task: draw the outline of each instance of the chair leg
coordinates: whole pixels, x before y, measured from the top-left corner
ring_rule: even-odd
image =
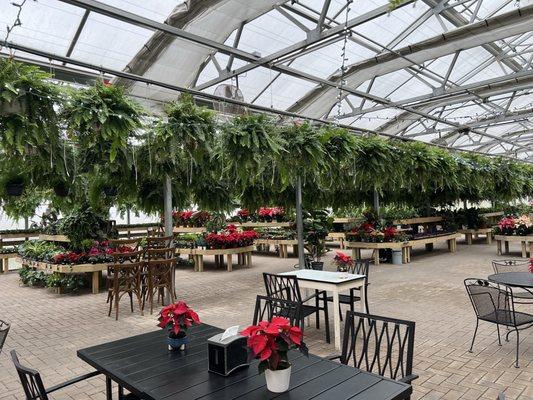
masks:
[[[473,347],[477,332],[479,323],[479,319],[476,319],[476,326],[474,334],[471,345],[469,352],[472,353],[473,351]]]
[[[498,338],[499,346],[502,346],[500,334],[499,324],[495,324],[497,325],[497,330]]]
[[[519,330],[515,328],[517,337],[516,342],[516,355],[515,368],[519,368],[519,334]]]
[[[112,290],[110,290],[108,294],[108,300],[109,306],[108,317],[110,317],[113,305],[114,298]]]
[[[317,310],[315,315],[316,323],[316,329],[320,329],[319,309],[319,301],[318,290],[315,290],[315,304],[316,310]],[[327,302],[326,305],[324,306],[327,306]]]
[[[329,343],[331,342],[330,333],[329,316],[327,302],[327,295],[325,291],[323,292],[324,310],[325,323],[326,337],[326,342]]]
[[[339,303],[339,310],[340,320],[342,323],[343,319],[341,306]]]
[[[123,387],[119,385],[118,388],[118,398],[119,400],[123,400],[124,396],[124,391]]]
[[[130,304],[131,312],[133,312],[134,311],[133,306],[133,295],[131,291],[128,292],[130,299]]]

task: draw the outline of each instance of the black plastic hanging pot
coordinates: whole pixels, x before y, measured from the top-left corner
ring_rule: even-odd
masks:
[[[54,184],[53,189],[55,194],[59,197],[64,197],[68,196],[69,192],[69,189],[65,183],[59,183],[55,185]]]
[[[117,187],[113,187],[107,186],[108,187],[103,187],[103,191],[106,196],[109,197],[113,197],[117,196],[118,192],[118,191]]]
[[[17,197],[22,195],[24,188],[24,184],[22,183],[8,183],[5,188],[7,195],[10,196]]]

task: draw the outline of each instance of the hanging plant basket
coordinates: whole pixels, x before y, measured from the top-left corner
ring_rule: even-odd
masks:
[[[24,183],[8,183],[5,188],[6,190],[6,194],[9,196],[17,197],[21,196],[24,190]]]
[[[5,101],[0,102],[0,116],[21,115],[25,115],[27,108],[25,99],[24,94],[25,96],[25,91],[21,90],[20,93],[22,96],[9,102]]]
[[[108,197],[116,197],[118,193],[118,191],[117,187],[105,186],[107,187],[103,187],[103,193]]]
[[[53,190],[56,196],[60,197],[64,197],[68,196],[69,192],[70,191],[68,186],[64,183],[58,183],[53,186]]]

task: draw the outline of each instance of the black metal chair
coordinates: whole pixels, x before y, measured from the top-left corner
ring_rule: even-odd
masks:
[[[296,275],[280,275],[263,273],[266,292],[268,297],[281,300],[286,300],[300,303],[300,311],[303,319],[304,318],[315,314],[316,320],[316,328],[320,330],[319,314],[321,310],[324,314],[325,321],[326,339],[327,343],[330,343],[330,332],[328,310],[328,306],[326,292],[322,291],[321,292],[315,291],[315,293],[303,299],[302,297]],[[314,299],[315,305],[309,305],[304,303]]]
[[[269,321],[276,316],[287,318],[292,326],[298,326],[303,330],[304,322],[304,318],[302,315],[299,302],[286,300],[277,299],[266,296],[257,295],[253,320],[253,325],[257,325],[261,321]]]
[[[516,332],[517,337],[516,342],[516,358],[515,367],[519,368],[519,331],[533,326],[533,315],[521,312],[515,311],[514,303],[513,289],[508,286],[495,284],[483,279],[469,278],[464,281],[465,286],[473,307],[476,314],[476,327],[469,352],[472,352],[480,320],[496,324],[498,336],[498,342],[501,347],[501,340],[499,326],[502,325],[512,329],[507,332],[506,341],[508,341],[509,333]]]
[[[495,273],[516,272],[529,272],[530,260],[525,260],[508,259],[506,260],[493,260],[492,263]],[[515,290],[513,294],[514,298],[519,300],[515,300],[516,304],[533,304],[533,293],[527,289],[522,290]]]
[[[365,277],[365,283],[364,285],[366,290],[364,299],[366,312],[369,313],[368,300],[368,290],[369,266],[370,260],[364,260],[355,260],[352,266],[350,266],[346,272],[351,274],[364,275]],[[339,310],[342,322],[342,313],[340,307],[341,304],[346,304],[350,306],[350,311],[354,312],[354,307],[356,302],[361,301],[360,289],[351,289],[349,294],[339,294]],[[333,302],[333,296],[328,296],[327,298],[328,302]]]
[[[1,320],[0,321],[0,354],[2,350],[6,339],[10,329],[10,324],[7,323]]]
[[[49,400],[48,394],[64,388],[79,382],[93,377],[100,374],[100,372],[96,371],[74,378],[58,385],[53,386],[47,389],[45,388],[39,372],[33,369],[21,365],[18,358],[15,350],[11,350],[11,357],[18,374],[27,400]]]
[[[347,311],[344,332],[342,355],[330,359],[339,359],[342,364],[353,364],[357,368],[409,384],[418,377],[412,370],[413,365],[415,326],[415,322],[355,312]]]

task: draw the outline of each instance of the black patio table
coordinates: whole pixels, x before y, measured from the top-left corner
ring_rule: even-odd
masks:
[[[408,399],[413,390],[410,385],[396,381],[312,355],[306,357],[296,351],[291,351],[292,372],[290,389],[287,393],[277,394],[266,390],[265,377],[258,374],[256,359],[249,367],[240,369],[227,378],[207,371],[207,339],[223,330],[206,324],[202,324],[189,330],[191,341],[185,351],[168,351],[165,338],[167,332],[160,330],[83,349],[78,351],[78,356],[107,377],[107,399],[111,399],[110,384],[111,380],[143,399],[151,400],[234,399],[307,399],[328,400],[332,399],[385,400]]]
[[[494,283],[498,284],[502,284],[513,287],[526,288],[533,288],[533,273],[529,272],[507,272],[503,273],[493,274],[488,277],[488,280]]]

